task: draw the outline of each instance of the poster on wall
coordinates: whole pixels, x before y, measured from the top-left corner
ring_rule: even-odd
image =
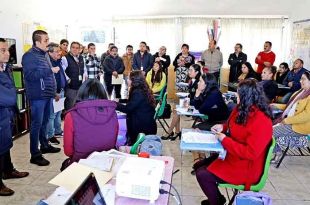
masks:
[[[82,31],[82,41],[85,42],[101,43],[105,43],[106,38],[105,35],[105,31],[95,30],[90,30],[86,31]]]
[[[295,22],[294,21],[292,38],[291,55],[291,59],[292,63],[295,59],[299,58],[303,60],[304,62],[304,67],[309,70],[310,70],[310,19],[309,19],[301,21]]]

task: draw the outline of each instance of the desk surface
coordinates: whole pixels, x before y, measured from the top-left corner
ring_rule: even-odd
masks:
[[[190,105],[190,109],[193,109],[193,111],[186,111],[186,109],[184,108],[182,108],[178,105],[176,105],[176,110],[178,115],[182,115],[191,116],[202,117],[206,115],[199,113],[200,112],[196,110],[191,106]]]

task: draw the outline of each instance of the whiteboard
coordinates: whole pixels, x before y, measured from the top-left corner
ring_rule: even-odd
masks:
[[[310,70],[310,19],[306,19],[308,20],[297,21],[299,22],[294,22],[293,27],[292,39],[291,54],[291,61],[293,61],[298,58],[302,59],[304,62],[304,67],[309,70]]]

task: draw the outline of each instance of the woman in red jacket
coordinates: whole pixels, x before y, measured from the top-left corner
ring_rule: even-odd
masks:
[[[272,138],[272,130],[271,111],[266,101],[261,87],[257,85],[256,80],[252,79],[247,79],[239,83],[237,94],[238,100],[238,105],[233,111],[226,124],[223,125],[219,124],[212,127],[211,130],[222,143],[223,146],[227,153],[225,160],[218,159],[216,154],[194,165],[196,169],[196,177],[203,191],[208,198],[200,203],[204,205],[208,204],[212,205],[220,205],[225,204],[226,200],[224,196],[219,192],[218,183],[227,183],[239,185],[245,185],[245,189],[248,190],[252,184],[256,184],[260,179],[264,166],[266,154],[268,150],[268,146]]]

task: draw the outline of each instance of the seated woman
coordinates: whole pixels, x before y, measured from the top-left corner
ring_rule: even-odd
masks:
[[[147,73],[146,80],[147,83],[151,89],[154,95],[158,93],[163,89],[166,84],[166,74],[163,72],[161,63],[159,62],[154,62],[153,68]]]
[[[64,122],[64,152],[70,159],[70,163],[75,162],[88,157],[88,155],[95,151],[102,152],[100,151],[109,150],[115,147],[118,131],[118,123],[117,116],[115,111],[116,103],[108,100],[107,94],[102,84],[97,79],[89,79],[83,83],[78,91],[76,102],[73,108],[67,112]]]
[[[227,106],[221,93],[218,88],[218,84],[216,79],[214,75],[208,73],[201,76],[192,104],[199,112],[208,116],[208,120],[195,126],[195,128],[198,128],[202,130],[210,130],[213,125],[218,123],[222,121],[226,121],[229,115]]]
[[[242,80],[252,78],[259,80],[259,76],[257,74],[254,70],[252,66],[249,62],[246,62],[242,64],[241,70],[242,72],[238,78],[239,83]]]
[[[302,76],[300,81],[301,83],[301,89],[293,94],[286,106],[286,107],[280,118],[275,121],[280,123],[276,124],[273,128],[273,135],[277,142],[274,152],[276,153],[272,161],[272,162],[276,164],[282,153],[281,149],[279,145],[290,146],[290,148],[299,147],[305,147],[308,145],[308,141],[307,136],[310,132],[310,72],[306,71]]]
[[[201,68],[198,64],[194,64],[192,65],[191,65],[188,71],[188,77],[190,78],[189,82],[188,91],[189,91],[190,105],[192,105],[192,101],[193,101],[201,74]],[[178,115],[177,114],[176,110],[174,110],[172,120],[168,130],[168,135],[164,136],[161,137],[162,140],[169,140],[167,139],[174,140],[181,136],[180,127],[180,116]],[[175,128],[176,135],[174,136],[173,128],[174,130]]]
[[[141,71],[132,71],[129,76],[128,82],[129,92],[129,96],[128,101],[126,105],[117,102],[117,107],[116,109],[122,112],[127,114],[126,118],[127,130],[127,143],[129,146],[133,145],[136,141],[139,133],[143,133],[147,135],[152,134],[157,134],[157,126],[154,118],[155,112],[155,100],[151,90],[147,84],[144,76]]]
[[[265,67],[263,70],[261,75],[262,81],[257,84],[261,85],[263,88],[263,90],[267,98],[269,104],[270,103],[275,99],[275,98],[277,94],[278,89],[278,85],[277,84],[273,79],[276,72],[276,67],[274,66],[270,66],[272,67]]]
[[[289,71],[289,67],[287,63],[285,62],[284,62],[280,64],[279,67],[278,71],[277,71],[275,79],[278,84],[283,84],[283,82]]]
[[[218,183],[228,183],[238,185],[245,185],[245,189],[249,190],[250,186],[258,182],[263,172],[266,155],[269,148],[268,146],[272,139],[272,130],[271,111],[263,94],[262,88],[258,86],[255,80],[251,79],[246,79],[239,83],[237,92],[238,98],[238,104],[228,119],[227,123],[214,125],[211,130],[220,141],[227,152],[225,159],[217,159],[217,154],[198,162],[194,165],[196,172],[196,177],[199,184],[208,199],[201,202],[202,205],[210,204],[211,205],[223,205],[226,201],[225,197],[221,194],[218,188]]]

